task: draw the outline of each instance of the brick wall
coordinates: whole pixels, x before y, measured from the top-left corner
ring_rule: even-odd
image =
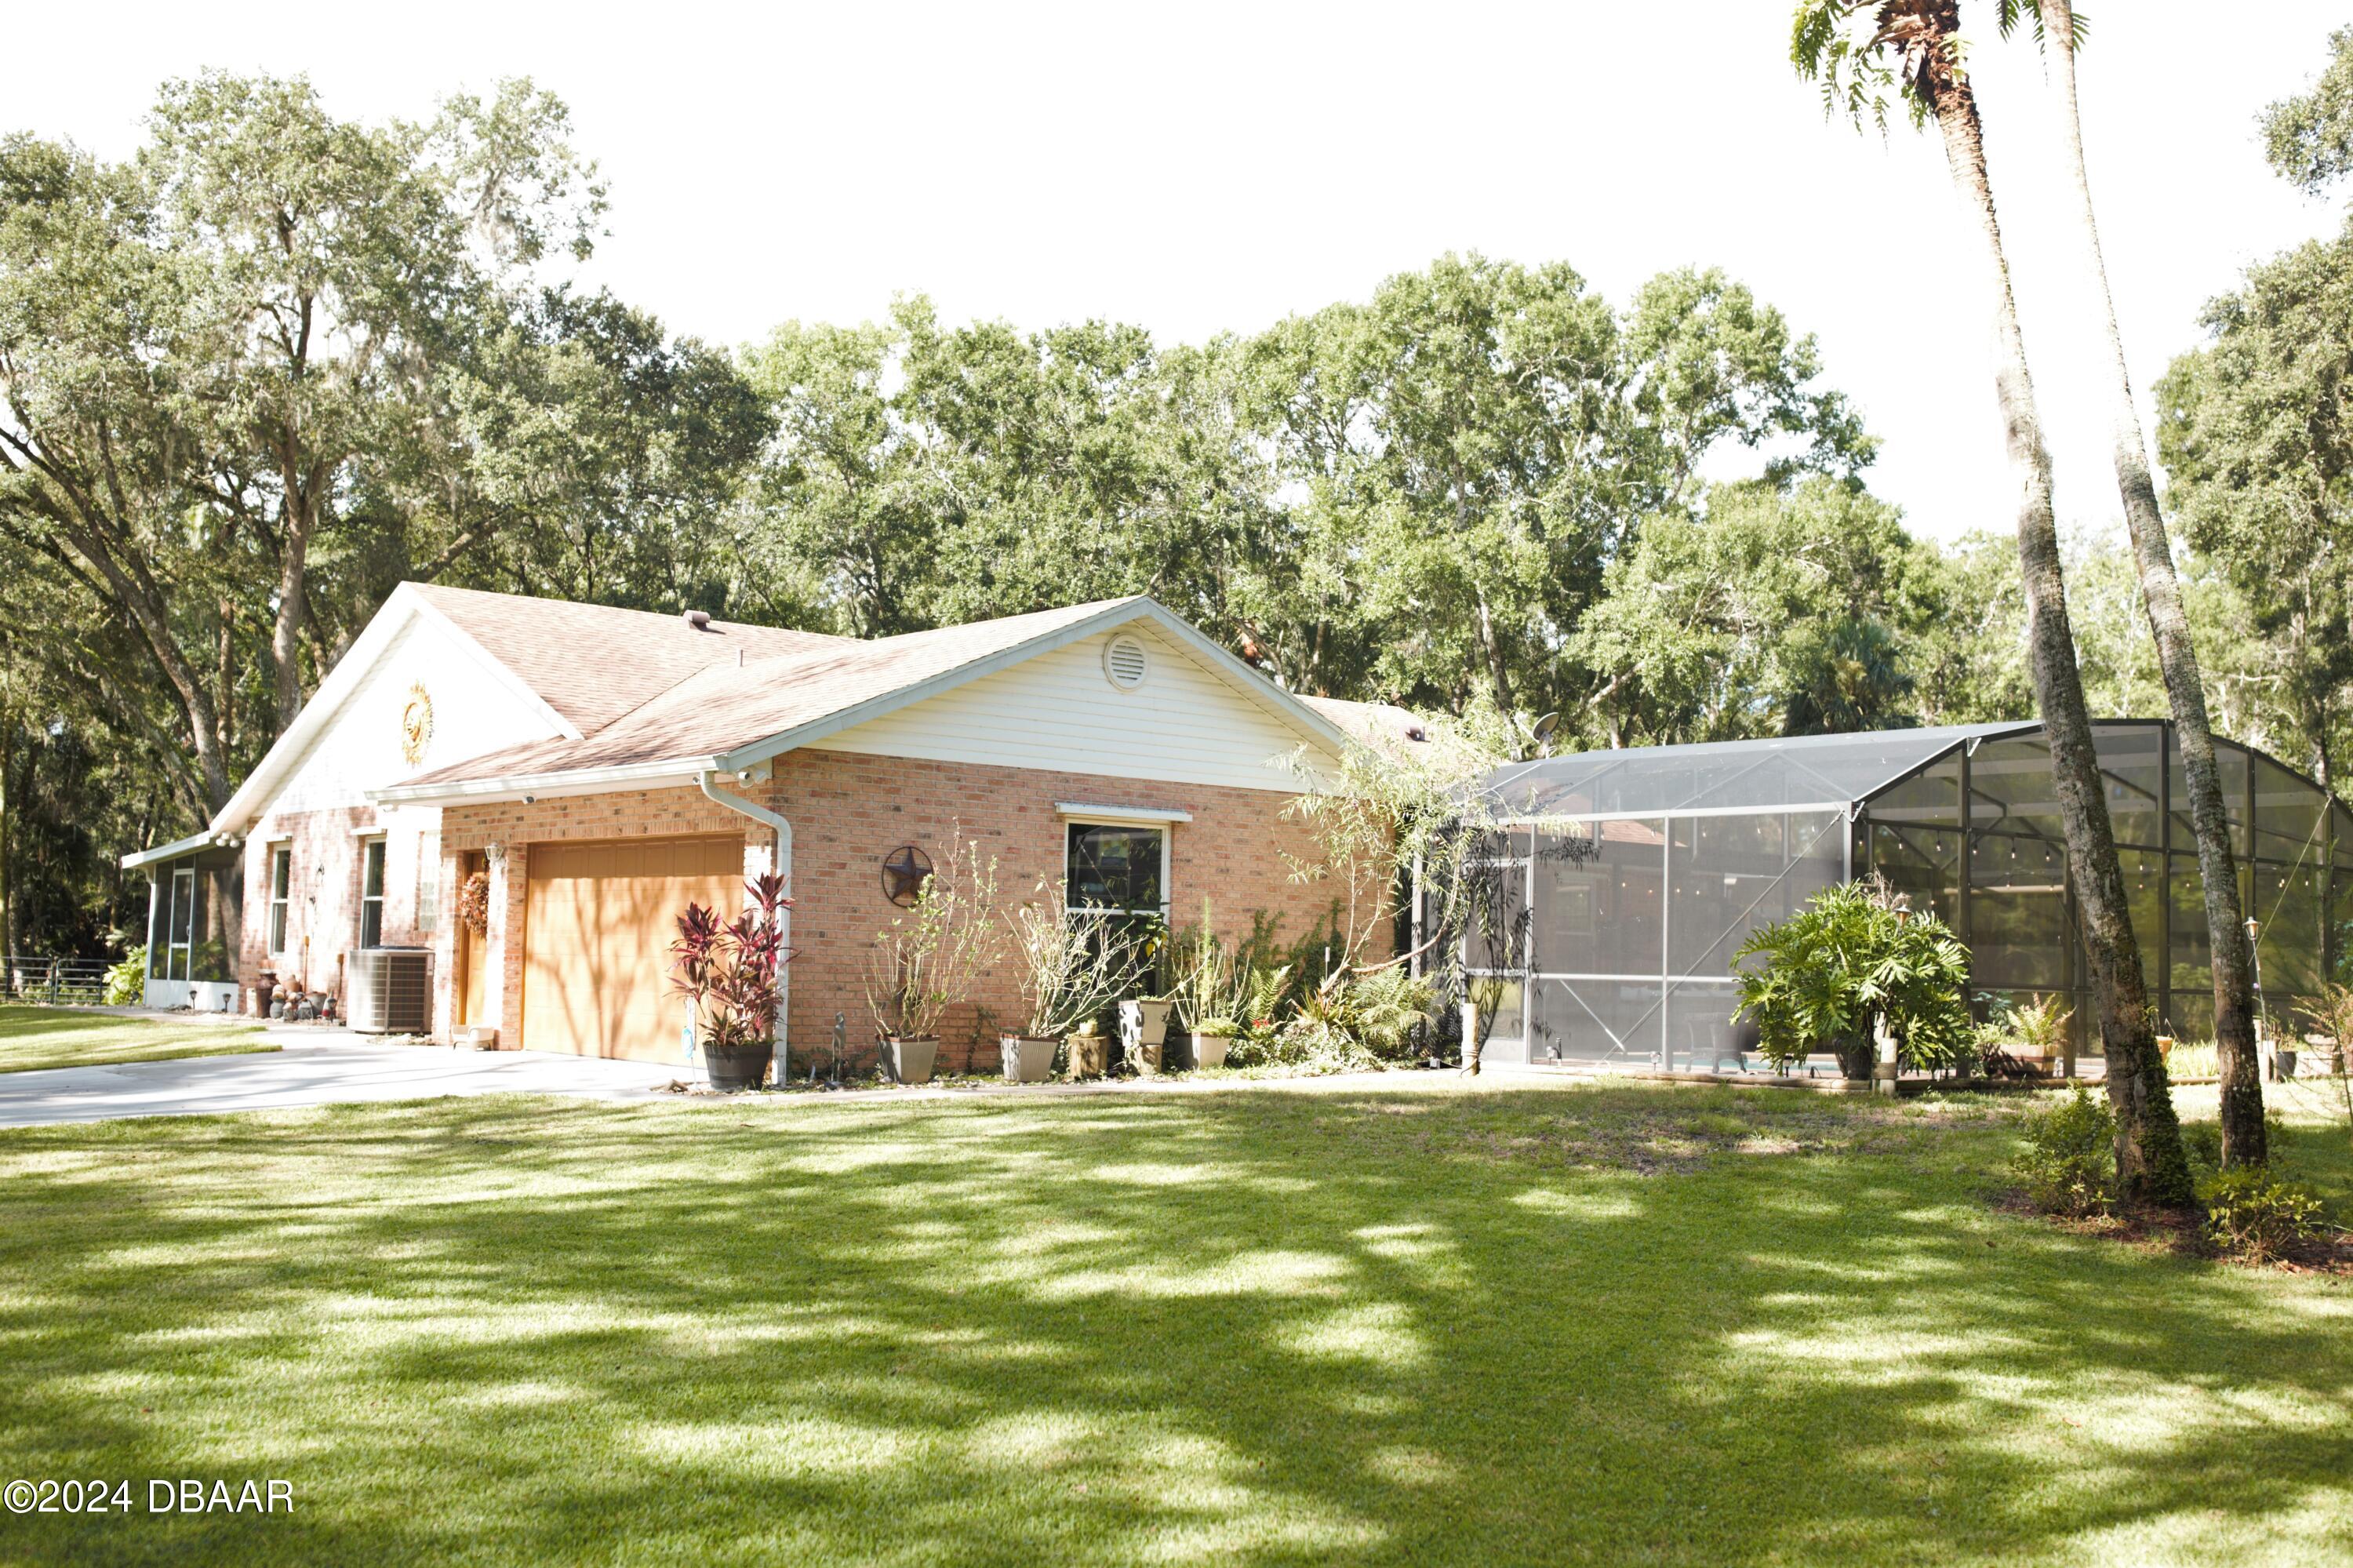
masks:
[[[777,759],[773,779],[734,789],[782,813],[794,824],[793,918],[788,1039],[796,1062],[830,1050],[837,1012],[851,1045],[870,1060],[873,1026],[861,983],[875,935],[896,912],[882,895],[879,863],[893,847],[913,842],[942,863],[957,831],[997,863],[1000,900],[1018,902],[1061,879],[1066,835],[1057,801],[1183,810],[1193,818],[1172,827],[1169,899],[1177,924],[1195,923],[1206,895],[1221,933],[1247,934],[1253,911],[1277,914],[1283,938],[1303,936],[1330,904],[1331,888],[1293,884],[1285,855],[1312,856],[1312,837],[1282,813],[1289,797],[1277,792],[831,752],[794,752]],[[453,925],[457,855],[502,845],[505,869],[492,856],[492,989],[485,1001],[507,1044],[520,1041],[521,958],[523,890],[530,842],[723,832],[746,834],[746,870],[765,864],[768,831],[684,788],[445,809],[442,822],[444,929]],[[975,1004],[993,1014],[992,1030],[1016,1026],[1019,1009],[1014,971],[1002,963],[943,1026],[942,1066],[995,1069],[995,1033],[981,1033]],[[437,1017],[447,1020],[452,965],[437,967]]]
[[[245,839],[245,905],[237,982],[248,992],[269,969],[283,980],[301,976],[305,988],[343,1000],[343,960],[360,943],[360,830],[380,826],[375,807],[354,805],[305,812],[276,812],[258,822]],[[414,864],[428,846],[433,822],[426,812],[408,812],[384,825],[385,872],[384,878],[384,944],[387,947],[433,947],[438,938],[418,927]],[[282,954],[270,954],[270,852],[291,852],[287,894],[287,941]],[[445,874],[442,903],[449,896]]]

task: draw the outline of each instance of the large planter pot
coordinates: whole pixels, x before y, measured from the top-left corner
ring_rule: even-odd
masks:
[[[893,1081],[902,1085],[928,1083],[933,1075],[939,1042],[936,1036],[921,1037],[884,1037],[882,1054],[886,1069]]]
[[[1223,1067],[1231,1043],[1229,1035],[1207,1035],[1194,1032],[1190,1036],[1190,1065],[1197,1069]]]
[[[1067,1037],[1065,1043],[1070,1052],[1070,1066],[1072,1077],[1082,1078],[1103,1077],[1108,1070],[1108,1037],[1101,1034],[1073,1034]]]
[[[1040,1083],[1050,1079],[1054,1056],[1060,1042],[1052,1037],[1027,1037],[1008,1035],[1000,1038],[1000,1054],[1004,1075],[1008,1082]]]
[[[1173,1003],[1166,1000],[1136,1000],[1121,1002],[1123,1034],[1127,1036],[1133,1031],[1134,1036],[1148,1046],[1160,1046],[1166,1043],[1167,1020]]]
[[[702,1053],[710,1083],[713,1088],[728,1093],[759,1088],[765,1082],[774,1055],[773,1043],[763,1043],[755,1045],[730,1046],[704,1046]]]

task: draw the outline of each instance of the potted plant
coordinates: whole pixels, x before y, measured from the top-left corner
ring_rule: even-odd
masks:
[[[928,1083],[936,1062],[941,1022],[951,1004],[967,998],[995,955],[997,933],[994,922],[996,862],[982,865],[976,847],[959,844],[945,858],[949,874],[935,871],[924,876],[913,905],[877,936],[866,971],[866,993],[888,1075],[902,1085]]]
[[[1196,1069],[1222,1068],[1233,1038],[1240,1032],[1236,1020],[1220,1016],[1212,1016],[1198,1020],[1189,1033],[1190,1056],[1189,1065]]]
[[[1140,1076],[1156,1076],[1161,1069],[1165,1045],[1166,1001],[1157,1004],[1161,1010],[1158,1039],[1146,1038],[1146,1015],[1141,1000],[1128,999],[1119,1003],[1119,1022],[1123,1057]]]
[[[2063,1053],[2073,1012],[2056,994],[2037,994],[2029,1003],[2012,1005],[2006,1021],[2015,1041],[2014,1054],[2022,1061],[2039,1065],[2035,1070],[2047,1074],[2050,1063]]]
[[[1090,1017],[1082,1021],[1066,1041],[1070,1054],[1070,1070],[1074,1078],[1092,1078],[1104,1076],[1108,1070],[1108,1040],[1099,1033],[1099,1022],[1094,1017]]]
[[[1173,945],[1172,967],[1176,978],[1173,997],[1176,1019],[1187,1040],[1184,1065],[1194,1068],[1221,1066],[1238,1027],[1231,1015],[1239,1010],[1234,958],[1213,931],[1209,901],[1204,900],[1200,926],[1179,935]]]
[[[757,1088],[765,1081],[773,1059],[779,1000],[778,971],[794,955],[783,944],[780,912],[791,908],[781,876],[770,871],[745,885],[751,905],[733,921],[723,925],[716,911],[691,902],[677,919],[679,934],[671,945],[674,989],[688,1001],[690,1026],[703,1053],[708,1078],[714,1088],[729,1092]]]
[[[1099,921],[1068,908],[1062,884],[1051,884],[1039,883],[1038,899],[1008,913],[1005,922],[1020,970],[1019,981],[1027,1033],[1003,1035],[999,1046],[1005,1077],[1015,1082],[1043,1082],[1050,1076],[1055,1052],[1082,1021],[1091,1022],[1114,997],[1123,967],[1098,961]]]

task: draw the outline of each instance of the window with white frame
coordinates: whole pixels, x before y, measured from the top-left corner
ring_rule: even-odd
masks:
[[[268,951],[271,956],[282,956],[287,948],[290,885],[290,846],[280,844],[269,851],[269,889],[267,916]]]
[[[1126,823],[1094,823],[1073,821],[1067,825],[1066,897],[1071,909],[1111,915],[1162,916],[1166,909],[1168,837],[1166,826]]]
[[[383,934],[385,853],[385,841],[380,837],[364,840],[364,848],[359,946],[364,948],[381,946]]]

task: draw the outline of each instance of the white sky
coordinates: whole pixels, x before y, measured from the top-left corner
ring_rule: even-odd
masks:
[[[738,344],[785,319],[856,321],[882,312],[894,291],[928,291],[950,319],[1000,315],[1027,329],[1095,315],[1143,323],[1165,341],[1249,329],[1371,288],[1449,249],[1570,262],[1616,302],[1657,270],[1717,263],[1821,339],[1831,382],[1856,398],[1885,446],[1871,482],[1933,535],[2011,524],[1973,253],[1933,139],[1899,125],[1886,144],[1831,123],[1786,65],[1787,5],[1771,0],[1528,5],[206,5],[26,7],[10,26],[14,49],[0,126],[66,136],[109,156],[130,151],[158,80],[206,67],[309,73],[337,113],[424,115],[438,95],[523,72],[564,96],[612,185],[611,229],[591,275],[681,330]],[[2254,114],[2316,73],[2340,6],[2261,0],[2227,22],[2197,0],[2093,0],[2084,87],[2089,153],[2133,372],[2143,395],[2174,354],[2198,341],[2197,312],[2248,263],[2337,224],[2334,205],[2302,198],[2268,173],[2254,140]],[[1991,0],[1966,0],[1964,18],[1987,29],[1973,60],[2065,518],[2090,524],[2115,518],[2100,353],[2076,252],[2049,90],[2031,43],[1991,37]]]

